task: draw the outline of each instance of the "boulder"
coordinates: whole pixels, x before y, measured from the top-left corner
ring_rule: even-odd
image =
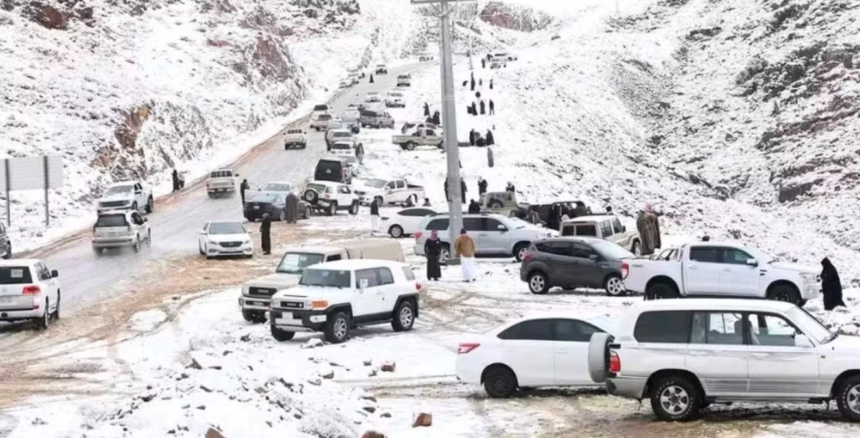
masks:
[[[420,413],[415,419],[413,423],[413,428],[418,427],[428,427],[432,426],[432,414],[424,413]]]
[[[204,438],[226,438],[223,434],[222,432],[217,429],[210,427],[207,431]]]
[[[330,371],[320,374],[320,378],[321,377],[324,379],[333,379],[335,374],[333,370],[330,370]]]
[[[31,4],[32,8],[33,8],[31,14],[34,20],[46,28],[57,30],[64,30],[68,28],[68,15],[52,6],[36,4]]]
[[[396,363],[394,362],[387,362],[383,363],[380,369],[384,372],[394,372],[396,368]]]

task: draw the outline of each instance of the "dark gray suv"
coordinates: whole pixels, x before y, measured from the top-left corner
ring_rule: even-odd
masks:
[[[551,287],[561,287],[566,290],[574,289],[578,287],[604,289],[609,296],[621,296],[626,294],[622,279],[622,260],[635,257],[635,255],[618,245],[602,239],[579,237],[558,237],[533,242],[523,256],[520,274],[521,280],[527,282],[532,293],[537,294],[546,294]]]

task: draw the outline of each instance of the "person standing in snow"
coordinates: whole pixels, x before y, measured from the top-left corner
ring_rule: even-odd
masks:
[[[639,255],[647,256],[654,253],[653,232],[649,221],[643,208],[639,212],[636,221],[637,230],[640,236],[640,249]]]
[[[292,224],[297,222],[298,218],[299,200],[298,196],[295,193],[291,192],[286,196],[286,219],[288,223]]]
[[[374,83],[374,80],[372,72],[369,77],[369,83]]]
[[[825,310],[830,311],[839,306],[847,307],[843,301],[842,296],[842,288],[840,279],[837,271],[835,267],[829,259],[825,257],[821,262],[822,267],[822,271],[820,275],[822,287],[824,306]]]
[[[515,187],[512,182],[508,182],[506,187],[506,191],[509,192],[515,192]]]
[[[485,69],[486,67],[486,60],[482,58],[481,62],[482,66],[482,69]]]
[[[476,103],[473,101],[471,109],[471,113],[473,116],[477,116],[477,110]]]
[[[461,203],[465,203],[466,196],[467,192],[467,188],[465,182],[462,177],[460,180],[461,192]]]
[[[460,235],[456,240],[454,246],[456,254],[461,259],[461,267],[464,282],[470,282],[475,281],[477,274],[477,268],[475,262],[475,242],[467,233],[466,228],[461,228]]]
[[[442,252],[442,244],[438,237],[438,232],[434,229],[425,243],[425,253],[427,260],[427,277],[428,281],[437,281],[441,279],[440,257]]]
[[[480,86],[478,87],[482,87],[482,83],[483,83],[482,79],[479,79],[478,85]]]
[[[371,224],[371,233],[374,234],[378,233],[380,217],[379,214],[379,197],[374,197],[373,201],[372,201],[370,206]]]
[[[492,99],[490,99],[489,102],[489,115],[493,115],[495,114],[495,110],[494,103]]]
[[[480,176],[478,182],[479,196],[484,195],[487,191],[488,182]]]
[[[431,206],[431,202],[430,202],[429,198],[425,198],[422,206],[425,207],[429,207]]]
[[[494,89],[494,81],[495,80],[491,79],[490,78],[489,87],[491,90]]]
[[[486,113],[486,109],[485,102],[482,100],[481,99],[480,106],[480,113],[481,115],[485,115]]]
[[[475,82],[476,84],[474,77],[474,73],[472,73],[471,76],[471,91],[475,91]]]
[[[177,169],[173,169],[172,175],[173,191],[174,192],[176,192],[180,190],[179,178]]]
[[[433,124],[437,126],[437,127],[441,124],[440,119],[440,113],[438,110],[433,113]]]
[[[479,214],[480,212],[480,204],[473,199],[472,199],[469,204],[468,209],[468,214]]]
[[[469,138],[470,146],[475,146],[475,135],[477,134],[475,130],[473,129],[471,129],[469,134]]]
[[[424,115],[425,117],[429,117],[430,115],[430,111],[428,103],[425,102],[424,105]]]
[[[243,179],[242,183],[240,185],[240,193],[241,201],[244,209],[245,201],[245,194],[246,190],[250,189],[250,186],[247,180],[248,179]]]
[[[486,134],[486,142],[485,142],[487,146],[493,146],[494,144],[494,137],[492,131],[488,130]]]
[[[613,210],[611,206],[607,206],[605,210],[608,215],[612,215],[613,214]]]
[[[653,205],[649,204],[646,208],[646,217],[649,222],[652,233],[652,241],[654,249],[662,248],[661,240],[661,236],[659,223],[659,219],[654,209]]]
[[[447,177],[443,184],[444,186],[444,192],[446,200],[449,204],[451,202],[450,195],[448,190],[448,186]]]
[[[271,219],[269,213],[264,213],[262,218],[262,222],[260,227],[261,237],[261,247],[264,255],[270,255],[271,251],[271,237],[270,233],[271,227]]]

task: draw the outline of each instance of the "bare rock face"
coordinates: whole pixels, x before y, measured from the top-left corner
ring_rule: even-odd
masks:
[[[294,76],[296,72],[296,67],[289,52],[285,47],[283,51],[280,46],[271,36],[265,36],[261,34],[257,37],[255,49],[252,55],[253,65],[261,76],[265,79],[269,79],[277,81],[284,81]]]
[[[34,21],[48,29],[59,30],[65,30],[68,28],[69,18],[68,13],[49,5],[44,5],[36,2],[28,6],[28,14]]]
[[[484,9],[480,11],[479,18],[485,22],[495,26],[518,31],[527,32],[531,32],[544,29],[552,23],[552,17],[542,12],[534,10],[530,8],[505,4],[500,2],[490,2]]]

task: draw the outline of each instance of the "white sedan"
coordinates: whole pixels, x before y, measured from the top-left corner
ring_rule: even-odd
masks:
[[[199,253],[209,258],[223,256],[241,256],[249,258],[253,257],[253,244],[250,236],[242,223],[230,221],[213,221],[205,224],[199,236]]]
[[[590,387],[600,386],[591,379],[588,366],[588,352],[590,339],[593,333],[605,332],[614,333],[616,324],[604,317],[584,319],[575,317],[568,313],[556,313],[526,317],[507,323],[485,334],[468,338],[459,344],[456,366],[457,379],[468,384],[482,384],[489,396],[496,398],[509,397],[519,388],[574,386]]]
[[[389,235],[394,238],[399,238],[411,235],[419,231],[419,226],[423,219],[429,216],[438,214],[439,213],[427,207],[413,207],[406,208],[397,212],[390,217],[386,216],[381,217],[381,229],[386,230]]]

